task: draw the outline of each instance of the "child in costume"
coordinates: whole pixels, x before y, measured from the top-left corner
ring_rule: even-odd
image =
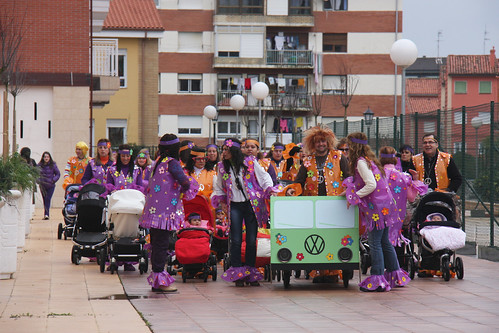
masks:
[[[360,221],[368,234],[368,238],[372,260],[371,275],[362,281],[359,286],[361,291],[387,291],[396,286],[402,287],[408,283],[410,279],[406,272],[400,269],[395,250],[388,237],[390,228],[399,221],[395,199],[394,200],[385,177],[384,171],[368,144],[366,134],[359,132],[348,134],[350,172],[355,176],[345,179],[343,185],[346,189],[347,206],[358,205],[360,213]]]

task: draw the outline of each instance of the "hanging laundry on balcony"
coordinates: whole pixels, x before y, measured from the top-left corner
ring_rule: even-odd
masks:
[[[281,36],[276,36],[274,37],[275,43],[275,49],[278,50],[283,50],[284,47],[285,37]]]
[[[238,80],[237,86],[237,90],[240,91],[244,90],[245,86],[245,79],[241,78],[236,79]]]
[[[283,78],[277,78],[276,81],[277,81],[278,87],[285,87],[286,85],[286,80]]]
[[[280,122],[280,128],[282,133],[287,133],[289,132],[288,125],[288,120],[286,119],[281,119]]]
[[[299,128],[303,126],[303,119],[302,117],[298,117],[297,119],[296,117],[296,127]]]
[[[255,85],[258,81],[258,78],[256,77],[252,77],[251,80],[251,86]]]
[[[251,80],[250,78],[246,78],[244,81],[244,86],[245,90],[251,90]]]
[[[274,85],[275,84],[274,77],[270,77],[268,78],[269,82],[270,85]]]
[[[305,86],[305,79],[303,78],[299,79],[298,80],[298,86],[303,87]]]

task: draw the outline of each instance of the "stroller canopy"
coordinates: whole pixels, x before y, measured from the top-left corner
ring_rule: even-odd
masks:
[[[206,198],[198,194],[193,199],[188,201],[184,200],[183,202],[184,206],[184,212],[186,217],[191,213],[197,213],[201,215],[201,219],[209,221],[209,225],[215,227],[214,220],[214,216],[211,208]]]
[[[124,189],[115,192],[109,196],[108,201],[108,208],[110,214],[118,213],[127,214],[142,214],[143,209],[145,204],[145,197],[143,193],[137,190],[133,189]]]

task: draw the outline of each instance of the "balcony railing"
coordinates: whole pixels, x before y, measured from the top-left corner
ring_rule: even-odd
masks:
[[[118,76],[118,39],[93,39],[93,58],[92,62],[93,66],[93,75],[98,76]]]
[[[275,65],[298,66],[313,66],[313,58],[311,50],[267,50],[267,65]]]
[[[263,101],[262,106],[264,107],[285,110],[289,110],[310,109],[312,106],[312,99],[310,94],[302,93],[287,94],[283,93],[284,94],[271,94]],[[246,104],[244,105],[251,107],[258,107],[258,100],[252,96],[250,91],[245,92],[231,91],[219,91],[216,95],[216,106],[230,107],[230,100],[234,95],[239,94],[245,98]]]

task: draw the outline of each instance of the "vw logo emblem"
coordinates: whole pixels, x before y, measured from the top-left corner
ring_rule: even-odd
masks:
[[[324,239],[320,236],[316,234],[315,234],[308,236],[305,240],[304,245],[305,249],[309,254],[314,255],[318,255],[323,252],[325,247],[325,243]]]

